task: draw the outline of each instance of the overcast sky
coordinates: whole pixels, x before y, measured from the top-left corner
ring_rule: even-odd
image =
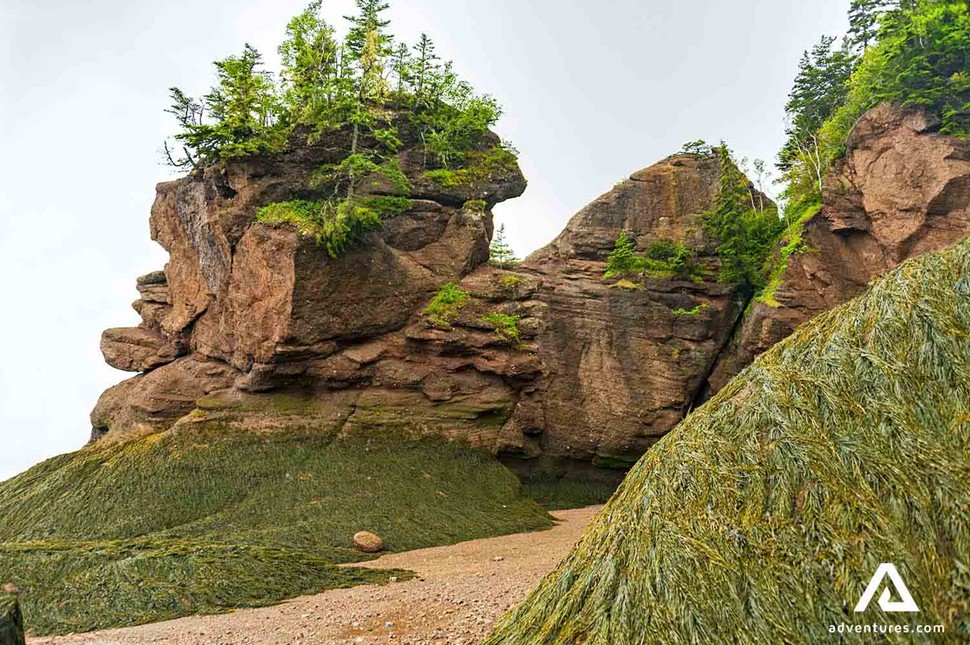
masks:
[[[48,457],[82,447],[90,432],[88,416],[102,390],[129,376],[105,366],[97,346],[102,329],[138,323],[132,308],[135,277],[163,267],[167,255],[149,239],[148,217],[156,182],[173,177],[160,163],[159,146],[173,128],[165,108],[168,88],[174,84],[198,96],[212,83],[212,62],[253,43],[274,67],[286,21],[304,6],[304,0],[96,0],[69,3],[47,0],[4,0],[0,16],[0,307],[0,481]],[[578,209],[634,171],[658,161],[691,140],[727,141],[739,155],[772,160],[782,141],[783,106],[801,53],[825,33],[843,33],[847,0],[489,0],[395,0],[391,12],[394,33],[410,42],[425,30],[466,79],[499,99],[507,111],[497,129],[519,149],[529,188],[524,196],[495,209],[516,251],[523,256],[551,240]],[[333,24],[351,10],[352,0],[324,0],[324,12]]]

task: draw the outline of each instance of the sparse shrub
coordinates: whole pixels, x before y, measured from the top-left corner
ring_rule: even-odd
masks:
[[[483,200],[477,199],[472,200],[467,200],[463,205],[463,210],[472,211],[478,213],[485,213],[487,209],[487,203]]]
[[[329,255],[337,259],[348,247],[362,239],[367,233],[381,228],[383,217],[399,215],[411,207],[411,202],[407,198],[386,196],[347,200],[332,200],[320,202],[301,200],[273,203],[261,209],[257,214],[257,220],[270,225],[293,225],[301,235],[315,239],[317,243],[325,246]]]
[[[483,187],[514,170],[517,165],[516,155],[503,145],[497,145],[486,151],[471,151],[465,154],[463,163],[458,169],[443,168],[428,170],[423,174],[426,178],[443,187],[449,188],[458,187]]]
[[[497,230],[493,239],[490,244],[490,262],[493,266],[502,267],[508,267],[519,262],[513,250],[506,240],[504,223]]]
[[[518,323],[521,318],[517,315],[510,315],[499,312],[493,312],[483,317],[483,321],[493,326],[496,334],[501,338],[511,344],[518,344],[520,341],[520,331],[518,327]]]
[[[622,276],[637,272],[639,269],[639,258],[636,253],[635,243],[630,239],[625,231],[621,233],[616,242],[613,250],[610,254],[607,261],[605,276],[609,278]]]
[[[449,282],[438,289],[429,305],[425,308],[424,313],[430,323],[435,326],[449,329],[467,303],[470,295],[459,288],[456,282]]]
[[[703,267],[696,262],[693,252],[682,244],[671,239],[661,238],[651,243],[644,256],[638,255],[633,241],[624,232],[619,236],[607,262],[605,277],[621,277],[635,275],[645,275],[657,278],[687,278],[702,281],[704,273]]]
[[[505,274],[499,280],[499,285],[509,292],[514,294],[518,288],[521,282],[521,278],[519,276],[512,274]]]

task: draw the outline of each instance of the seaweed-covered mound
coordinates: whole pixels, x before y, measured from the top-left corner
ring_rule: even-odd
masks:
[[[762,357],[652,449],[635,468],[571,555],[520,605],[501,621],[488,643],[577,643],[820,642],[843,624],[944,625],[952,640],[970,637],[970,239],[948,250],[910,260],[877,282],[864,295],[815,319]],[[895,563],[921,613],[885,613],[875,601],[862,614],[853,611],[880,563]],[[913,636],[904,633],[882,636],[900,642]],[[851,643],[866,636],[842,635]]]
[[[525,497],[515,476],[494,459],[473,450],[439,442],[338,442],[320,432],[304,431],[249,433],[203,424],[123,442],[99,442],[73,454],[56,457],[0,485],[0,579],[17,585],[26,622],[33,635],[79,632],[278,603],[286,598],[364,583],[385,584],[391,576],[406,580],[408,572],[336,566],[373,557],[354,550],[352,536],[363,529],[379,534],[388,551],[400,551],[549,527],[553,521],[542,509]]]

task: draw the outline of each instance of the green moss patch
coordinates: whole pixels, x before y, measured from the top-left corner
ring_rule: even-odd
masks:
[[[428,170],[424,174],[425,178],[442,187],[448,188],[469,187],[479,187],[487,185],[517,170],[517,158],[514,152],[502,145],[497,145],[485,151],[473,150],[465,153],[461,166],[455,169],[445,168]]]
[[[552,521],[538,505],[523,496],[517,478],[490,456],[451,444],[423,441],[334,443],[330,437],[308,432],[249,433],[203,424],[120,444],[99,444],[43,463],[0,486],[0,577],[18,585],[27,625],[35,635],[92,630],[270,603],[323,589],[384,580],[405,574],[337,568],[332,565],[369,558],[352,548],[351,537],[364,529],[383,536],[387,550],[400,551],[549,527]]]
[[[504,617],[486,643],[807,643],[831,641],[830,624],[945,625],[948,641],[964,642],[970,634],[970,344],[970,244],[968,239],[947,252],[927,254],[904,264],[872,286],[864,296],[819,317],[770,350],[651,449],[634,468],[576,548],[524,602]],[[920,609],[919,615],[884,612],[875,601],[862,615],[852,611],[881,562],[894,563]],[[912,642],[912,634],[879,634],[880,642]],[[866,635],[836,636],[844,642],[871,642]]]
[[[339,258],[348,247],[362,240],[367,233],[380,228],[384,218],[399,215],[411,208],[411,201],[405,197],[379,196],[349,200],[333,200],[318,202],[301,200],[273,203],[261,209],[257,214],[257,220],[268,225],[286,225],[295,227],[301,235],[315,239],[317,243],[325,247],[332,258]]]
[[[469,294],[459,288],[456,282],[449,282],[442,286],[436,291],[435,296],[423,312],[432,325],[450,330],[452,324],[458,317],[468,302]]]
[[[516,315],[510,315],[499,312],[492,312],[483,317],[482,321],[492,326],[495,334],[502,339],[510,344],[517,345],[520,341],[520,332],[518,325],[520,317]]]
[[[803,238],[805,224],[821,211],[822,204],[820,200],[810,199],[792,206],[786,216],[786,226],[784,234],[768,262],[766,269],[768,279],[764,288],[758,296],[757,300],[771,307],[776,307],[780,304],[774,297],[782,281],[791,257],[811,250]]]

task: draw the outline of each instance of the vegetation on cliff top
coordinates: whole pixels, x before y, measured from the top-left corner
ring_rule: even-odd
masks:
[[[401,146],[400,134],[388,117],[388,111],[407,112],[433,168],[462,169],[480,138],[501,116],[501,109],[492,97],[476,94],[472,86],[457,76],[450,61],[441,60],[431,39],[424,33],[413,47],[398,41],[388,32],[389,20],[384,16],[389,6],[384,0],[356,0],[357,14],[346,18],[348,27],[342,40],[321,14],[322,1],[316,0],[287,24],[286,38],[279,48],[282,65],[279,81],[263,67],[262,56],[248,44],[241,54],[216,62],[217,84],[198,100],[176,87],[171,90],[173,104],[167,111],[175,116],[181,129],[175,137],[182,150],[177,156],[166,143],[169,163],[180,168],[192,168],[234,157],[281,151],[296,126],[307,126],[318,134],[347,128],[352,134],[350,155],[394,154]],[[380,152],[357,149],[366,134],[380,142]]]
[[[302,233],[316,237],[334,258],[348,245],[379,225],[384,212],[367,201],[361,190],[364,183],[375,179],[389,182],[398,197],[408,197],[411,188],[396,159],[406,140],[423,150],[424,176],[446,187],[483,185],[517,167],[514,149],[484,136],[502,113],[494,98],[478,94],[455,74],[451,62],[442,61],[426,34],[412,47],[395,40],[388,30],[388,3],[381,0],[356,0],[357,14],[347,18],[348,28],[342,40],[321,15],[321,0],[315,0],[287,25],[286,38],[279,48],[282,65],[279,81],[263,67],[260,52],[247,44],[242,53],[216,62],[217,84],[199,100],[172,87],[170,112],[180,127],[175,147],[166,142],[164,148],[168,163],[179,169],[197,168],[234,158],[275,153],[287,148],[297,128],[308,131],[310,140],[335,132],[346,157],[323,168],[315,175],[316,190],[326,186],[328,194],[315,206],[293,202],[270,205],[260,218],[268,224],[294,224]]]
[[[334,567],[369,557],[352,549],[351,536],[361,529],[381,534],[388,550],[399,551],[548,527],[551,519],[533,502],[522,496],[519,482],[512,473],[486,455],[450,444],[422,442],[334,442],[331,437],[307,431],[258,434],[201,426],[119,443],[102,443],[48,461],[0,485],[0,578],[18,585],[27,624],[34,634],[62,633],[136,624],[187,615],[276,603],[290,597],[353,584],[386,582],[391,575],[404,580],[411,573]]]
[[[763,642],[821,642],[832,637],[829,626],[857,620],[851,612],[881,562],[895,563],[920,608],[920,624],[943,624],[955,641],[970,635],[970,413],[970,239],[951,249],[910,260],[876,283],[864,295],[814,320],[774,347],[643,456],[571,555],[520,605],[503,619],[487,643],[687,643],[724,641]],[[912,615],[885,613],[873,602],[860,623],[910,624]],[[883,634],[887,642],[909,642],[910,635]],[[841,636],[855,643],[865,637]]]
[[[789,116],[788,139],[779,156],[779,166],[784,172],[787,198],[793,202],[819,200],[824,176],[835,159],[844,152],[847,137],[858,120],[867,111],[882,102],[921,109],[940,119],[942,133],[960,136],[970,135],[970,8],[964,0],[853,0],[850,11],[850,31],[840,46],[835,46],[835,38],[826,37],[804,56],[786,109]]]
[[[724,143],[713,148],[700,140],[685,145],[684,151],[689,154],[705,156],[717,155],[721,168],[716,199],[712,208],[702,216],[703,226],[717,242],[717,253],[721,268],[719,280],[739,285],[749,293],[760,291],[768,281],[766,263],[785,226],[776,206],[755,189]],[[660,238],[651,242],[643,255],[637,253],[635,241],[622,232],[607,260],[605,278],[629,278],[638,275],[659,278],[677,278],[701,281],[710,273],[693,251],[682,243],[668,238]],[[762,173],[763,164],[756,161],[756,168]]]

